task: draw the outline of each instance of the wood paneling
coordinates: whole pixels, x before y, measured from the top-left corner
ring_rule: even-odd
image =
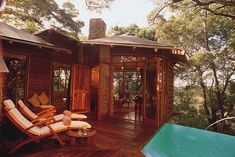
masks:
[[[90,81],[91,79],[90,68],[86,66],[77,65],[73,65],[72,67],[71,76],[71,85],[70,98],[71,102],[70,107],[71,111],[80,112],[89,112],[90,110]]]
[[[48,96],[50,96],[51,92],[51,68],[50,59],[42,57],[38,58],[40,57],[31,56],[30,59],[29,64],[28,83],[28,97],[26,98],[30,98],[34,93],[35,91],[37,94],[41,94],[41,92],[46,92],[44,93]]]
[[[167,92],[168,100],[167,102],[168,106],[168,118],[170,118],[173,111],[174,94],[174,65],[173,63],[169,61],[168,64],[168,77],[166,78],[168,78],[167,82],[168,81],[167,87],[168,91],[167,89],[168,94]]]

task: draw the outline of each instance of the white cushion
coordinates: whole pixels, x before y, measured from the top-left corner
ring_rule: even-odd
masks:
[[[57,114],[59,115],[54,115],[53,117],[56,121],[60,121],[64,118],[64,114]]]
[[[7,110],[11,110],[11,109],[15,108],[15,106],[13,102],[11,102],[13,101],[9,99],[4,101],[3,102],[3,103],[7,109]]]
[[[15,109],[11,109],[9,112],[9,114],[14,121],[20,126],[22,127],[20,128],[26,129],[32,126],[33,124],[24,117],[18,110],[19,109],[13,108]],[[40,135],[40,131],[39,127],[34,127],[30,129],[29,128],[29,132],[35,135]]]
[[[91,128],[91,125],[89,123],[82,121],[72,121],[70,125],[69,126],[70,129],[80,129],[87,128]]]
[[[19,100],[18,103],[21,108],[24,108],[26,106],[22,100]]]
[[[27,115],[31,117],[31,119],[34,119],[38,117],[38,116],[31,111],[24,103],[22,100],[19,100],[18,103],[24,111],[24,113],[25,111]]]
[[[27,114],[30,118],[31,116],[31,119],[34,119],[38,117],[38,116],[31,111],[28,107],[24,107],[23,109]]]
[[[71,118],[72,119],[83,119],[87,118],[87,116],[82,114],[78,114],[72,113]],[[52,117],[54,117],[56,121],[60,121],[64,118],[64,114],[59,114],[54,116]]]
[[[63,122],[56,122],[58,123],[54,123],[50,125],[52,129],[56,132],[60,132],[66,130],[67,130],[68,126],[64,125]],[[51,135],[50,129],[46,126],[42,127],[40,130],[40,134],[43,135],[50,133]]]
[[[88,117],[86,115],[82,114],[72,113],[71,118],[74,119],[86,119]]]

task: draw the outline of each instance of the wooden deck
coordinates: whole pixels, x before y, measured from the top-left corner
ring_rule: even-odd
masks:
[[[70,146],[68,140],[65,146],[60,147],[57,141],[53,140],[43,140],[37,143],[32,143],[19,149],[13,156],[14,157],[75,157],[117,157],[115,156],[122,157],[135,157],[142,156],[140,152],[140,146],[155,132],[155,128],[151,126],[145,125],[140,123],[136,123],[133,121],[129,121],[117,119],[110,119],[112,118],[102,121],[98,121],[90,120],[89,123],[97,129],[97,133],[94,138],[94,145],[87,147],[78,146],[74,147]],[[0,157],[9,156],[6,151],[11,144],[13,146],[11,142],[5,140],[1,140]],[[62,135],[64,140],[68,139],[67,135]]]

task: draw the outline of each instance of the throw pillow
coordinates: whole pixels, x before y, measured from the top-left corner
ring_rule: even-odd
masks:
[[[66,117],[67,116],[71,118],[72,114],[70,111],[66,110],[65,109],[63,113]]]
[[[64,125],[70,125],[71,124],[71,120],[68,116],[64,116],[62,122],[63,120]]]
[[[40,100],[39,102],[37,93],[34,93],[32,97],[29,99],[28,100],[29,103],[34,106],[39,106],[40,104]]]
[[[49,99],[45,93],[43,91],[39,97],[38,95],[38,100],[40,101],[41,105],[48,105],[49,101]]]

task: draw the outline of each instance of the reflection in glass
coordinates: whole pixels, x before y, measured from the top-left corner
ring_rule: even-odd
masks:
[[[8,57],[4,57],[4,59],[9,70],[9,72],[6,77],[4,83],[3,99],[10,99],[14,102],[18,101],[16,100],[24,99],[25,93],[25,89],[26,71],[26,60],[24,59],[20,59]]]

